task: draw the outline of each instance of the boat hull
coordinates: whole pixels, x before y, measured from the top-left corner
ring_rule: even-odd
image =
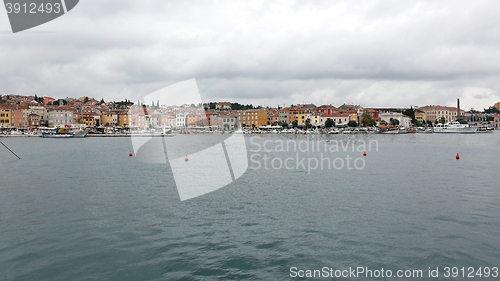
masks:
[[[86,136],[89,131],[87,130],[83,130],[81,131],[77,131],[73,133],[73,137],[76,138],[82,138]]]
[[[45,138],[69,138],[73,137],[73,135],[69,133],[42,133],[42,137]]]
[[[468,134],[472,134],[476,133],[477,129],[478,128],[473,127],[457,128],[449,128],[443,127],[445,128],[434,128],[434,133],[443,133]]]

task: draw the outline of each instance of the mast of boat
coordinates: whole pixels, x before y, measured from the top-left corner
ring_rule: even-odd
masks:
[[[16,154],[9,148],[0,140],[0,143],[8,150],[20,160],[20,157]]]

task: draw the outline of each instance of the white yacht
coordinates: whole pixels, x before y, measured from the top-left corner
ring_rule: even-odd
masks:
[[[477,129],[477,127],[472,127],[467,124],[462,124],[456,121],[451,121],[445,124],[437,124],[434,128],[434,133],[476,133]]]

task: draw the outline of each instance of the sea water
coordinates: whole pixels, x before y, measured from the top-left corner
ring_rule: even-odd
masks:
[[[377,273],[391,271],[394,276],[398,270],[422,270],[423,276],[419,280],[444,279],[445,268],[474,269],[500,267],[500,192],[498,166],[500,155],[500,132],[466,135],[414,134],[400,135],[245,135],[248,155],[248,168],[244,175],[223,188],[193,199],[181,201],[168,163],[147,163],[129,155],[133,148],[129,138],[46,139],[40,138],[1,138],[4,143],[20,156],[20,161],[1,145],[0,150],[0,280],[293,280],[299,274],[325,272],[340,273],[359,268]],[[195,139],[208,144],[219,141],[215,135],[178,135],[165,141],[187,144]],[[322,157],[330,160],[351,158],[352,166],[326,166],[313,165]],[[440,278],[429,277],[429,271],[437,269]],[[372,279],[361,276],[334,279]],[[317,145],[322,149],[312,151],[311,145]],[[191,176],[196,177],[199,173],[193,169]],[[454,159],[458,152],[461,160]]]

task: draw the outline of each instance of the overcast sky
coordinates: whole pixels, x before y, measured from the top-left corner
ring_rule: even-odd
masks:
[[[344,103],[359,104],[366,107],[397,107],[434,104],[455,106],[458,97],[464,109],[489,107],[500,100],[500,1],[240,1],[82,0],[69,14],[24,32],[12,34],[5,8],[0,10],[0,94],[52,96],[56,98],[88,96],[108,100],[133,100],[173,83],[195,78],[204,101],[234,101],[272,106],[297,103],[331,104],[338,106]]]

